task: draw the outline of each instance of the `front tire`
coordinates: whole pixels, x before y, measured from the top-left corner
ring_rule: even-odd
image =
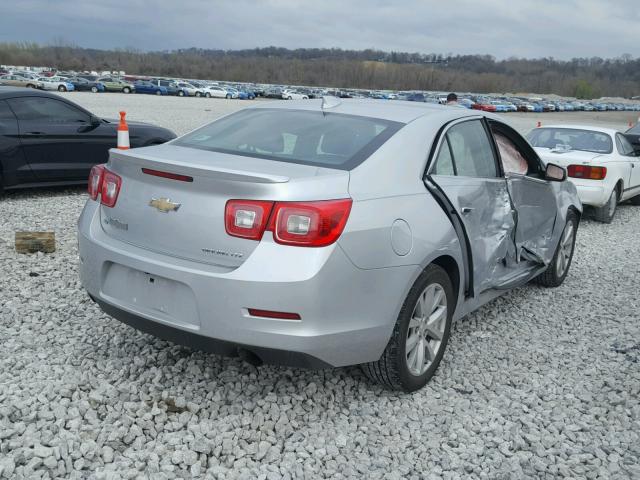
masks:
[[[613,221],[616,212],[618,200],[618,190],[616,186],[613,190],[607,202],[604,206],[595,208],[593,213],[594,219],[600,222],[609,224]]]
[[[231,94],[227,94],[225,98],[227,99],[231,99],[232,97],[232,95]]]
[[[451,281],[444,269],[432,264],[427,267],[418,278],[409,292],[400,312],[390,339],[379,361],[363,364],[362,368],[366,376],[389,389],[412,392],[424,387],[433,376],[443,356],[449,339],[453,313],[456,302]]]
[[[98,88],[96,86],[92,86],[91,88],[91,92],[96,93],[98,92]]]
[[[201,92],[196,92],[195,95],[197,97],[201,97],[202,93],[201,95]]]
[[[60,92],[66,92],[67,90],[67,88],[65,86],[61,85],[56,89]]]
[[[572,260],[575,247],[575,242],[578,225],[578,219],[575,211],[569,211],[567,215],[567,220],[555,253],[553,258],[546,271],[544,272],[535,279],[536,283],[545,287],[558,287],[563,283],[568,273]]]
[[[161,96],[162,94],[163,93],[159,90],[157,90],[156,93],[157,96]]]
[[[205,98],[210,98],[211,96],[212,95],[208,92],[206,93],[205,94]]]
[[[124,87],[122,90],[123,93],[128,94],[132,91],[131,90],[129,87]]]
[[[182,97],[186,96],[185,95],[184,91],[180,90],[178,93],[178,96]]]

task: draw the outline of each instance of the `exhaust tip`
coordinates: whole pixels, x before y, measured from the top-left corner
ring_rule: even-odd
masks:
[[[261,358],[253,352],[244,348],[240,348],[238,351],[238,355],[240,359],[249,364],[255,367],[263,366],[263,362]]]

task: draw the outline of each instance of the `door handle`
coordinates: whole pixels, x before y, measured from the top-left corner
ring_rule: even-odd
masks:
[[[463,207],[461,208],[462,214],[466,214],[464,215],[471,213],[474,209],[475,208],[467,207]]]
[[[24,135],[32,137],[37,137],[42,136],[45,134],[42,132],[26,132]]]

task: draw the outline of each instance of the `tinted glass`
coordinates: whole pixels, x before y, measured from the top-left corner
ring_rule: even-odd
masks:
[[[16,119],[7,102],[3,100],[0,100],[0,125],[5,124],[10,122],[15,124]]]
[[[628,132],[625,133],[640,134],[640,121],[633,126],[633,127],[626,131]]]
[[[173,144],[182,146],[238,155],[348,170],[361,163],[397,131],[404,124],[374,118],[316,111],[309,111],[286,109],[264,109],[260,108],[241,111],[205,126],[179,139]]]
[[[480,177],[489,178],[497,176],[496,165],[492,148],[484,127],[481,122],[477,120],[468,121],[455,125],[448,130],[447,135],[452,152],[458,176]]]
[[[455,175],[452,157],[448,143],[445,138],[441,145],[434,167],[431,174],[438,175]]]
[[[43,97],[21,97],[7,100],[19,121],[35,121],[47,123],[70,123],[89,122],[89,117],[84,112],[65,103],[54,99]]]
[[[609,134],[588,130],[564,128],[536,128],[529,133],[528,138],[531,144],[535,147],[553,149],[561,149],[585,151],[597,153],[611,153],[613,149],[612,139]]]

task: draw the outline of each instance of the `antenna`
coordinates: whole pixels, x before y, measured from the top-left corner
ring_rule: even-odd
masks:
[[[323,110],[336,107],[339,106],[342,102],[340,99],[334,96],[322,96],[321,110],[322,109]]]

